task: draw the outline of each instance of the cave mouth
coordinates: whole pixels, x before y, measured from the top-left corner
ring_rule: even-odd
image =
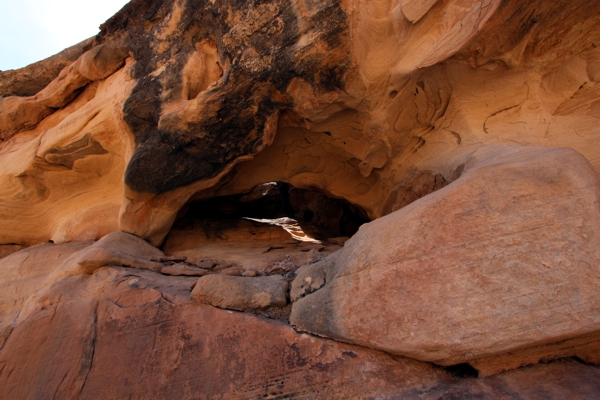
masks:
[[[257,186],[248,193],[217,197],[189,203],[183,218],[199,220],[238,220],[243,219],[265,224],[280,225],[291,222],[298,225],[312,238],[316,240],[325,240],[336,237],[349,237],[355,234],[361,225],[370,221],[365,210],[342,199],[330,197],[319,191],[299,189],[285,182],[269,182]]]
[[[457,364],[445,367],[444,368],[451,376],[462,379],[469,378],[476,378],[479,376],[479,372],[474,367],[467,363],[460,363],[462,364]]]

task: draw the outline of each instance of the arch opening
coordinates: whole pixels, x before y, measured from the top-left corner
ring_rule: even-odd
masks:
[[[285,182],[269,182],[255,187],[252,191],[242,194],[217,197],[202,201],[193,202],[188,205],[184,218],[191,219],[218,219],[229,220],[242,219],[268,222],[267,221],[285,218],[291,219],[304,226],[315,235],[317,240],[326,240],[333,237],[349,237],[356,233],[361,225],[370,221],[365,210],[342,199],[329,197],[321,192],[311,190],[299,189]]]
[[[365,211],[341,199],[331,198],[321,192],[296,188],[285,182],[270,182],[257,186],[249,192],[235,195],[216,197],[200,201],[193,201],[186,205],[166,238],[162,248],[168,255],[186,257],[188,262],[201,263],[205,261],[226,267],[236,266],[252,274],[293,273],[297,267],[315,262],[340,249],[362,224],[370,221]]]

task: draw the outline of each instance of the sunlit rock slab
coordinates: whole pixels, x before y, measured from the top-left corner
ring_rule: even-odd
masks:
[[[302,269],[293,283],[291,295],[294,302],[290,321],[299,330],[444,365],[470,362],[486,374],[538,361],[542,357],[585,354],[585,347],[597,347],[600,330],[600,294],[597,289],[600,282],[600,178],[587,160],[573,150],[496,146],[475,152],[466,163],[463,174],[457,181],[395,213],[364,226],[339,252],[325,260]],[[537,348],[518,361],[486,362],[485,358],[529,348]]]

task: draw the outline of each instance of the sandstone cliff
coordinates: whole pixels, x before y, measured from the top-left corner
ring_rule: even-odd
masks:
[[[133,0],[102,26],[98,36],[21,70],[0,72],[0,398],[467,398],[595,398],[600,392],[600,53],[600,3],[589,0],[427,0]]]

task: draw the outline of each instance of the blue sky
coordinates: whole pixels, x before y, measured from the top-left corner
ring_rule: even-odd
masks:
[[[112,16],[126,4],[129,0],[0,0],[0,70],[17,69],[55,54],[68,47],[97,34],[99,25]]]

